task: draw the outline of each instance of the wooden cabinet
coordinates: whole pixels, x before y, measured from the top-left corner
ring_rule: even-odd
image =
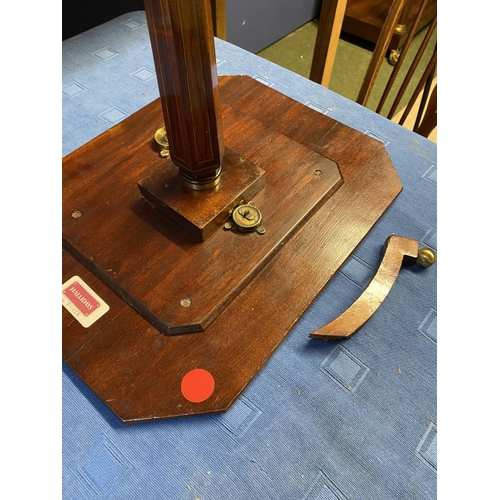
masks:
[[[392,2],[392,0],[348,0],[344,20],[342,27],[342,32],[356,36],[364,40],[375,43],[376,42]],[[408,0],[390,43],[389,48],[391,51],[396,52],[401,48],[405,41],[411,26],[411,24],[416,15],[421,4],[421,0]],[[418,31],[430,22],[436,13],[437,9],[437,0],[429,0],[419,25]]]

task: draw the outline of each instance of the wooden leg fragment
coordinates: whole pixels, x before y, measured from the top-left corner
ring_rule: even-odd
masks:
[[[321,338],[326,340],[349,338],[361,328],[376,311],[391,289],[398,275],[402,265],[412,265],[416,263],[422,267],[428,267],[434,263],[435,256],[430,249],[419,249],[417,240],[396,235],[392,235],[387,238],[385,245],[385,251],[378,270],[370,283],[358,299],[346,310],[334,320],[321,328],[310,333],[310,338]]]

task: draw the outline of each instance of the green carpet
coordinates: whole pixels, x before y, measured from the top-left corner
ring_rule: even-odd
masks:
[[[331,90],[347,98],[355,101],[357,96],[372,55],[374,44],[346,34],[342,34],[339,43],[329,86]],[[310,70],[318,26],[317,20],[313,20],[258,53],[259,56],[308,78]],[[386,116],[410,65],[426,33],[426,27],[415,36],[384,107],[380,113]],[[387,82],[394,67],[385,58],[366,106],[370,109],[375,110]],[[406,106],[433,52],[436,41],[437,33],[437,28],[427,46],[425,53],[399,106],[398,110]]]

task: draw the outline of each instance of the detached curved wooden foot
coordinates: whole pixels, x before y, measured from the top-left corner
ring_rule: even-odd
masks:
[[[384,254],[377,272],[370,283],[361,295],[350,307],[334,320],[321,328],[310,333],[310,338],[321,338],[325,340],[348,338],[352,336],[376,311],[388,294],[398,275],[402,265],[412,265],[416,263],[422,267],[428,267],[434,263],[435,257],[433,251],[426,248],[419,251],[418,240],[395,235],[391,235],[386,240]]]

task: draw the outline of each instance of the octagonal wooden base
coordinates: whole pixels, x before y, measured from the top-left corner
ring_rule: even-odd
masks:
[[[403,188],[383,144],[309,108],[248,77],[220,77],[225,145],[266,172],[266,181],[281,188],[282,195],[291,206],[302,206],[303,214],[289,229],[276,247],[262,253],[260,264],[243,273],[241,264],[248,257],[241,250],[238,236],[256,241],[267,236],[216,233],[203,243],[193,243],[188,234],[140,199],[136,183],[159,157],[151,144],[150,132],[162,127],[162,110],[157,100],[63,159],[63,282],[77,274],[110,306],[110,310],[89,328],[83,328],[64,308],[63,313],[63,360],[124,423],[225,411],[259,370],[313,300]],[[163,275],[175,275],[180,297],[196,289],[191,285],[199,273],[184,265],[181,256],[199,252],[199,262],[218,252],[228,252],[224,260],[203,276],[208,283],[242,282],[225,294],[220,306],[213,305],[209,321],[202,325],[198,334],[166,336],[147,313],[131,301],[132,294],[122,283],[137,281],[161,302],[160,277],[149,272],[156,265],[158,237],[166,243],[174,260],[162,256]],[[192,370],[201,368],[209,372],[216,383],[212,394],[201,402],[191,402],[181,390],[182,379]],[[326,168],[328,174],[332,165],[338,165],[343,182],[332,182],[318,193],[314,192]],[[129,232],[134,251],[117,253],[115,242]],[[267,184],[254,199],[272,210],[274,196],[267,196]],[[289,218],[279,219],[280,210],[274,210],[272,230],[289,223]],[[123,207],[129,189],[136,189],[137,201]],[[313,168],[311,177],[293,176],[305,165]],[[84,249],[95,248],[94,239],[99,239],[100,254],[96,257]],[[128,212],[126,225],[116,223],[124,210]],[[95,198],[95,190],[106,193],[105,200]],[[207,289],[204,298],[212,300],[211,288]],[[77,210],[81,217],[72,217]]]

